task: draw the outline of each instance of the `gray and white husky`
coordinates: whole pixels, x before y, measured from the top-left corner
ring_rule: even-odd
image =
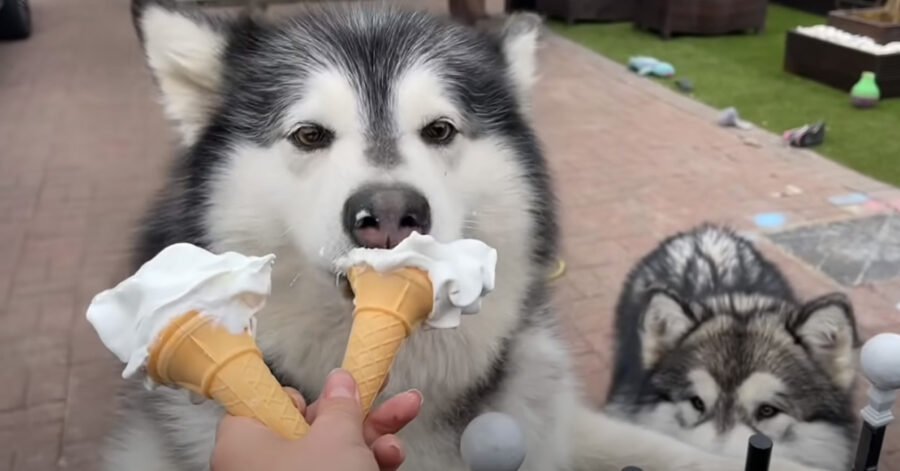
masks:
[[[830,293],[802,304],[778,269],[768,261],[748,241],[726,228],[704,225],[669,238],[637,264],[624,285],[616,311],[618,350],[608,409],[635,422],[660,431],[707,450],[733,456],[744,456],[750,434],[761,431],[775,442],[773,454],[825,469],[847,471],[854,442],[854,416],[851,409],[851,392],[855,371],[853,357],[858,342],[851,305],[843,294]]]
[[[458,330],[417,330],[397,355],[385,397],[413,387],[426,398],[420,416],[399,435],[407,447],[406,470],[464,470],[458,447],[461,431],[475,415],[495,409],[516,418],[529,444],[523,471],[616,470],[631,463],[649,470],[742,470],[742,460],[716,456],[591,410],[579,398],[573,370],[550,308],[546,275],[557,251],[557,226],[548,170],[528,116],[540,22],[533,16],[514,16],[501,27],[478,31],[429,14],[375,6],[318,7],[287,19],[214,18],[157,1],[137,1],[132,8],[146,57],[162,95],[164,108],[184,142],[170,179],[143,223],[136,262],[143,262],[171,243],[187,241],[215,251],[234,250],[249,254],[276,253],[272,296],[259,316],[258,341],[275,375],[311,399],[317,397],[330,370],[340,365],[350,326],[352,302],[335,282],[333,261],[355,246],[392,247],[414,230],[445,242],[463,237],[479,238],[498,249],[497,283],[478,315],[466,316]],[[104,454],[107,470],[205,470],[222,410],[211,402],[194,404],[184,392],[161,388],[148,393],[137,386],[126,392],[120,418]],[[791,464],[776,464],[775,469],[802,470]]]

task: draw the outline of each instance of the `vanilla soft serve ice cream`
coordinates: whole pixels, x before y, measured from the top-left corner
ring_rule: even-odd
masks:
[[[433,310],[424,323],[431,328],[451,328],[459,326],[462,314],[474,314],[480,310],[481,298],[494,289],[497,251],[480,240],[462,239],[447,243],[440,243],[430,236],[413,233],[392,249],[374,249],[360,248],[354,249],[336,262],[339,269],[345,271],[354,266],[367,265],[380,272],[386,272],[396,268],[415,267],[427,272],[433,286],[434,301]]]
[[[167,247],[126,280],[94,297],[86,315],[104,343],[126,366],[122,376],[127,378],[142,373],[148,388],[160,384],[187,389],[199,395],[219,401],[231,414],[257,418],[289,439],[300,437],[309,430],[306,422],[267,367],[253,339],[254,316],[264,305],[271,289],[271,273],[275,255],[257,257],[228,252],[217,255],[191,244],[181,243]],[[481,297],[493,290],[497,251],[480,241],[467,239],[441,244],[431,237],[414,233],[392,250],[354,249],[335,263],[347,274],[355,295],[352,327],[342,366],[357,379],[365,412],[369,410],[402,343],[421,322],[440,329],[459,326],[461,314],[479,312]]]
[[[126,364],[122,377],[131,377],[145,365],[150,347],[160,333],[173,319],[190,311],[198,311],[213,318],[234,334],[253,327],[254,316],[264,305],[271,289],[271,271],[275,256],[268,255],[260,257],[248,256],[233,252],[215,254],[191,244],[180,243],[169,246],[145,264],[132,276],[114,287],[95,296],[87,310],[87,318],[97,332],[105,346]]]
[[[414,232],[392,249],[355,249],[337,261],[337,268],[346,274],[354,295],[353,318],[342,365],[356,380],[364,413],[368,413],[385,382],[394,360],[404,343],[421,323],[433,328],[451,328],[459,326],[462,313],[475,313],[479,311],[481,297],[493,290],[497,255],[494,249],[477,240],[459,240],[445,244],[440,243],[432,237]]]

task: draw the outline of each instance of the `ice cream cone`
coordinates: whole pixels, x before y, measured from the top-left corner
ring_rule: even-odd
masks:
[[[417,268],[405,268],[383,273],[378,272],[368,267],[354,267],[349,270],[348,277],[355,296],[355,307],[352,327],[343,362],[342,368],[348,371],[356,380],[364,413],[368,413],[385,380],[394,358],[402,343],[421,322],[430,314],[433,304],[433,288],[427,273]]]
[[[150,349],[147,367],[150,377],[158,383],[185,388],[203,396],[217,401],[232,415],[255,418],[286,438],[301,438],[310,428],[305,420],[262,359],[262,355],[250,333],[233,334],[224,327],[216,324],[209,316],[204,316],[196,311],[191,311],[173,320],[160,334]]]

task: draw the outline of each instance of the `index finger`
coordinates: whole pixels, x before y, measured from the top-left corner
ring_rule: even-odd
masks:
[[[315,421],[317,414],[319,401],[317,400],[304,409],[303,415],[310,424]],[[380,395],[384,390],[387,386],[390,379],[390,373],[387,374],[378,394]]]
[[[312,420],[310,434],[320,435],[325,434],[330,438],[347,443],[356,441],[365,446],[363,435],[363,414],[356,382],[350,374],[343,370],[335,370],[328,378],[322,393],[322,397],[317,401],[318,405],[315,420]]]

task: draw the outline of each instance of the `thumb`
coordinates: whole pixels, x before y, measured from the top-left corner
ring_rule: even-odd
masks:
[[[326,381],[323,392],[318,401],[318,410],[311,427],[311,433],[326,434],[333,439],[337,439],[345,443],[353,443],[358,442],[364,444],[363,431],[363,415],[357,386],[355,381],[349,373],[339,369],[331,373]]]

